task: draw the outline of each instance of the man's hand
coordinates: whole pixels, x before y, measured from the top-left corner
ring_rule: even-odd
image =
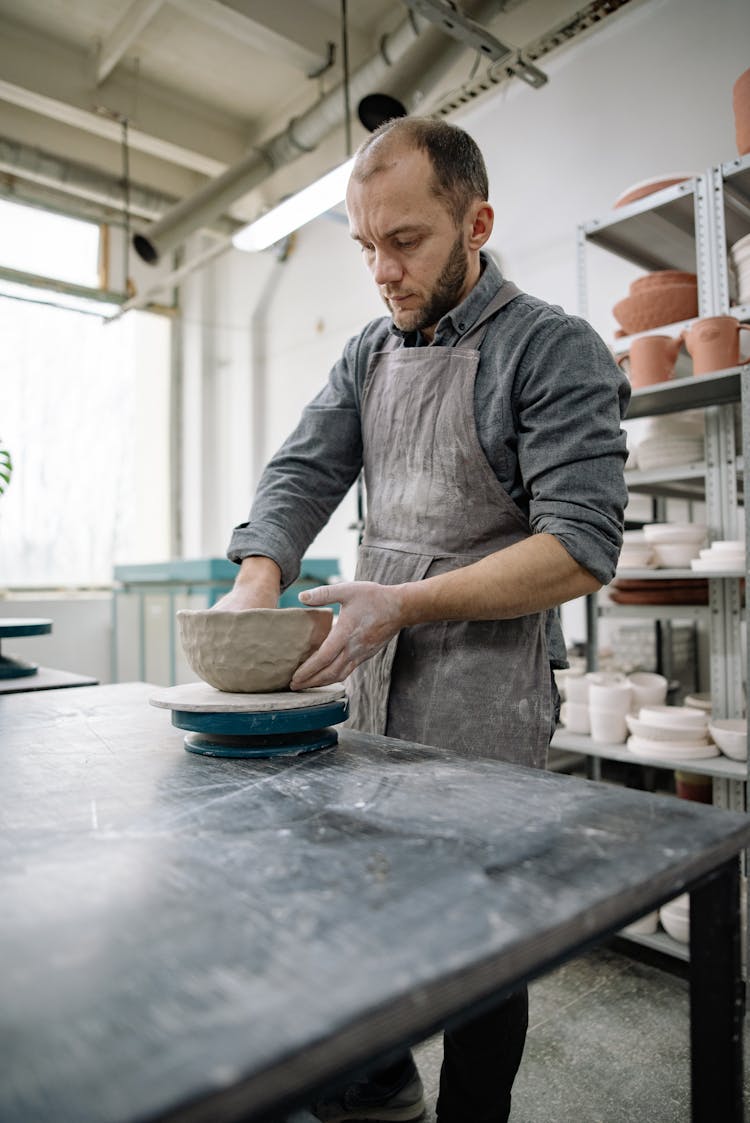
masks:
[[[303,690],[343,681],[357,666],[380,650],[402,628],[402,586],[391,586],[359,581],[318,587],[300,594],[300,600],[308,607],[318,607],[339,603],[341,607],[338,619],[320,648],[296,671],[290,685],[292,690]]]
[[[280,570],[277,564],[267,557],[251,556],[243,560],[233,588],[212,606],[213,610],[234,611],[262,608],[276,608],[280,592]]]

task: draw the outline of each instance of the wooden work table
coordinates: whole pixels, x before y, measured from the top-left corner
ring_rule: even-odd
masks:
[[[167,714],[146,701],[155,688],[135,683],[0,697],[0,1032],[0,1118],[5,1123],[134,1123],[151,1119],[197,1123],[242,1123],[280,1118],[392,1049],[422,1039],[442,1025],[588,948],[692,885],[692,972],[693,1120],[740,1122],[742,1001],[739,961],[738,853],[750,840],[747,817],[672,798],[527,769],[342,730],[339,746],[294,758],[228,761],[189,754]]]

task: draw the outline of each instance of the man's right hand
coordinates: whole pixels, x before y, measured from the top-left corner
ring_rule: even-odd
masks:
[[[262,608],[277,608],[280,594],[281,576],[280,568],[272,559],[261,556],[254,556],[243,559],[233,588],[212,606],[213,610],[234,611]]]

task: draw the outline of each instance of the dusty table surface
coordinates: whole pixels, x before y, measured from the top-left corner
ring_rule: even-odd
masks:
[[[685,801],[484,760],[467,761],[450,752],[341,730],[338,746],[297,757],[260,760],[206,758],[187,753],[166,712],[147,704],[154,686],[138,683],[0,697],[0,902],[0,1023],[4,1045],[0,1066],[0,1117],[4,1123],[119,1123],[158,1119],[217,1122],[273,1118],[395,1045],[419,1040],[468,1006],[539,973],[661,903],[733,856],[750,841],[748,818]]]

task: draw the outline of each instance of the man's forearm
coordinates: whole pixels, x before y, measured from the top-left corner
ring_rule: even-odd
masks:
[[[278,597],[280,592],[281,578],[281,570],[277,563],[267,556],[253,555],[242,560],[235,582],[236,586],[252,585]]]
[[[601,583],[574,559],[552,534],[535,535],[462,568],[424,580],[398,586],[404,626],[441,620],[469,620],[508,619],[545,610],[599,589]]]

